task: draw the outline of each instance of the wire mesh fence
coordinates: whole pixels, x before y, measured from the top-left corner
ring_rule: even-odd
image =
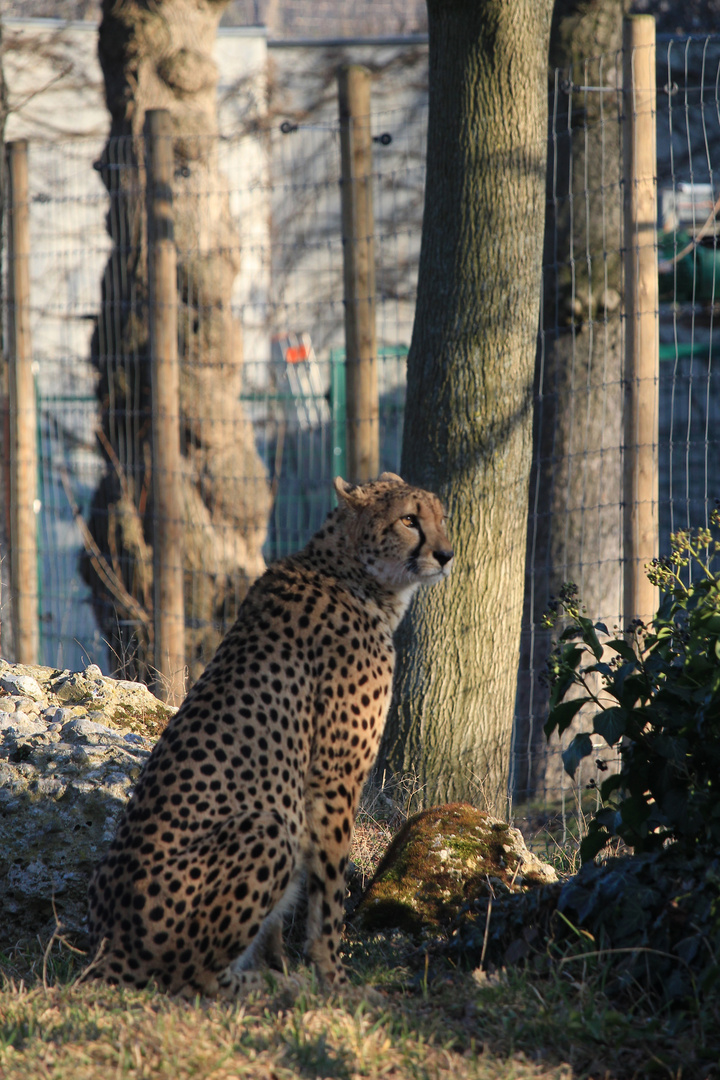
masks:
[[[189,530],[198,532],[186,578],[193,628],[210,634],[196,654],[196,672],[232,621],[247,584],[265,562],[297,549],[321,523],[331,505],[331,479],[346,468],[346,401],[339,130],[336,120],[282,132],[278,123],[262,134],[263,154],[246,131],[213,146],[219,180],[199,192],[177,190],[184,177],[176,177],[175,207],[194,199],[193,223],[200,240],[178,238],[180,332],[185,370],[182,394],[198,491],[212,451],[215,489],[211,508],[201,491],[190,511]],[[148,583],[137,585],[147,553],[131,546],[149,495],[145,441],[149,419],[145,340],[120,324],[127,315],[143,319],[147,302],[141,282],[133,278],[132,220],[119,207],[137,170],[133,147],[124,139],[105,149],[94,140],[42,143],[36,140],[29,146],[32,214],[31,305],[38,404],[39,502],[40,660],[46,664],[75,667],[90,657],[104,669],[132,673],[138,622],[124,595],[129,590],[149,607]],[[375,180],[376,260],[381,469],[399,469],[406,357],[411,329],[423,182],[424,108],[375,115],[378,136]],[[213,309],[192,274],[198,260],[206,273],[215,256],[233,268],[230,304],[232,362],[217,353]],[[202,239],[216,198],[225,198],[232,226],[202,251]],[[92,546],[104,532],[103,561],[116,586],[93,596]],[[260,508],[240,522],[218,512],[218,502],[242,501],[222,485],[243,487],[245,501]],[[207,597],[207,577],[223,578],[222,597]],[[238,463],[238,442],[247,459]]]
[[[515,796],[522,800],[579,800],[585,785],[600,779],[594,759],[608,749],[597,736],[597,751],[572,782],[563,769],[557,742],[547,745],[541,728],[547,714],[548,690],[542,678],[553,635],[542,628],[541,615],[564,582],[574,582],[590,616],[611,627],[627,625],[623,522],[627,509],[622,473],[631,449],[622,421],[627,409],[627,314],[623,307],[630,244],[623,216],[629,178],[623,174],[623,131],[630,103],[622,92],[622,54],[590,60],[571,71],[555,71],[549,144],[548,193],[542,310],[535,389],[534,454],[530,496],[525,608],[513,759]],[[657,555],[669,555],[671,534],[679,528],[705,525],[720,493],[719,379],[714,354],[716,334],[718,246],[717,214],[720,191],[715,173],[720,135],[718,104],[720,42],[712,38],[657,42],[655,117],[657,206],[658,299],[651,312],[660,343],[657,376],[641,393],[654,405],[657,488],[657,503]],[[576,730],[571,726],[560,742],[567,747]]]
[[[248,584],[265,562],[295,549],[318,527],[331,504],[331,479],[347,467],[347,408],[339,124],[326,113],[302,123],[243,129],[188,157],[187,175],[176,175],[179,333],[187,547],[184,581],[188,666],[196,676],[233,618]],[[150,633],[153,565],[142,523],[151,498],[145,287],[136,270],[144,251],[138,222],[126,208],[141,167],[136,147],[83,140],[30,145],[31,306],[38,407],[39,484],[38,551],[40,662],[73,669],[89,659],[108,671],[138,671],[137,640]],[[547,217],[542,308],[535,388],[534,455],[529,504],[526,591],[512,770],[515,798],[545,804],[576,797],[587,776],[573,786],[542,732],[548,701],[541,677],[550,642],[540,617],[564,580],[575,580],[591,615],[611,625],[623,619],[624,291],[622,56],[596,59],[551,79]],[[706,523],[720,489],[720,385],[716,352],[718,162],[720,147],[720,38],[659,42],[656,105],[660,353],[657,428],[659,554],[667,553],[673,529]],[[405,359],[411,335],[422,216],[426,104],[420,91],[409,106],[372,113],[376,312],[381,470],[399,471],[405,387]]]

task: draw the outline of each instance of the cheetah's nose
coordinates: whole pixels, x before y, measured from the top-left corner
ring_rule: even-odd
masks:
[[[451,549],[438,549],[433,552],[434,557],[441,567],[445,566],[449,562],[454,558],[454,551]]]

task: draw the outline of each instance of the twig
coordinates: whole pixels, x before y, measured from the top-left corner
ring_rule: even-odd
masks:
[[[102,553],[97,543],[92,535],[74,498],[65,466],[60,464],[59,469],[61,481],[73,516],[81,534],[81,537],[95,572],[111,593],[123,606],[129,614],[143,624],[150,634],[152,630],[152,620],[146,611],[127,590]]]
[[[85,983],[93,971],[99,967],[101,961],[107,951],[109,939],[103,936],[92,960],[87,966],[79,975],[75,981],[75,985],[79,985]]]
[[[63,924],[58,915],[55,902],[55,895],[53,890],[52,901],[52,906],[55,919],[55,928],[43,953],[43,965],[42,972],[43,986],[44,990],[48,989],[47,975],[48,963],[52,948],[56,941],[60,941],[68,950],[78,955],[82,956],[86,955],[84,951],[74,946],[67,940],[63,934]]]
[[[490,892],[488,899],[488,905],[484,935],[479,967],[483,970],[489,935],[489,928],[492,909],[492,904],[494,896],[494,891],[490,882],[488,874],[485,874]]]
[[[127,477],[117,454],[114,448],[102,429],[97,427],[96,433],[96,437],[105,451],[112,465],[118,479],[123,495],[131,502],[130,490]]]

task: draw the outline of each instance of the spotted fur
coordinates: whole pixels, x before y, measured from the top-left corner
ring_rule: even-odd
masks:
[[[336,479],[339,506],[302,551],[271,566],[249,592],[232,629],[156,745],[123,816],[107,856],[96,869],[90,887],[90,927],[97,952],[87,974],[139,988],[152,979],[172,993],[237,993],[245,970],[268,961],[282,966],[282,918],[294,903],[304,879],[308,897],[306,953],[325,983],[336,984],[344,979],[339,957],[347,858],[361,789],[376,755],[389,704],[394,657],[392,636],[417,585],[438,583],[448,575],[453,557],[438,498],[386,472],[376,481],[358,487]]]

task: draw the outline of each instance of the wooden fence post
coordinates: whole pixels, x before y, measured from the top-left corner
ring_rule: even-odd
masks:
[[[623,95],[624,218],[625,388],[624,415],[624,626],[637,616],[646,623],[654,617],[657,606],[657,591],[644,574],[645,565],[658,554],[658,384],[659,372],[656,156],[655,114],[656,110],[655,26],[654,17],[645,15],[625,18],[623,26]]]
[[[178,704],[184,695],[185,675],[183,565],[183,512],[180,440],[177,293],[177,259],[174,235],[173,202],[174,157],[171,120],[168,110],[156,109],[147,111],[145,125],[147,177],[147,232],[150,346],[152,385],[154,620],[155,632],[154,656],[157,692],[167,700]]]
[[[372,193],[372,143],[370,123],[370,71],[360,65],[344,65],[339,72],[338,81],[342,175],[341,185],[346,354],[347,415],[347,464],[349,481],[363,482],[376,477],[379,471],[379,413],[375,302],[374,225]]]
[[[7,144],[9,192],[9,265],[8,269],[10,453],[10,513],[11,581],[16,661],[22,664],[36,664],[38,660],[39,637],[38,626],[38,562],[36,508],[37,492],[37,425],[30,322],[30,244],[28,166],[28,144],[25,139]]]

